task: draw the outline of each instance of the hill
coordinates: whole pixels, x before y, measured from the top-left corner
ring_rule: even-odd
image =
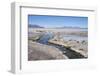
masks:
[[[29,27],[34,28],[45,28],[39,25],[33,24],[35,25],[29,24]]]

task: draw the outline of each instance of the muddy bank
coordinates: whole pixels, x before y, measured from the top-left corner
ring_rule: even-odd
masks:
[[[48,60],[61,59],[68,59],[68,57],[63,54],[60,50],[56,48],[51,46],[45,45],[35,42],[34,42],[30,40],[28,43],[28,59],[29,61],[34,60]]]

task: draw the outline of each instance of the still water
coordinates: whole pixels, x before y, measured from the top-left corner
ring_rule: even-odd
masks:
[[[64,35],[63,34],[62,39],[65,41],[73,40],[80,41],[86,40],[87,42],[88,38],[88,37],[79,36],[75,35]]]

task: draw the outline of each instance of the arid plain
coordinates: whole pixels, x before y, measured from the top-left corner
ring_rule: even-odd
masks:
[[[28,31],[28,59],[29,61],[36,60],[48,60],[63,59],[72,59],[87,58],[88,56],[88,29],[82,28],[29,28]]]

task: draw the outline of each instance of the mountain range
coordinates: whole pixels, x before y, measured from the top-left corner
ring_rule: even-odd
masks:
[[[45,28],[41,26],[36,24],[32,25],[33,24],[29,24],[29,27],[34,28]]]
[[[67,29],[65,28],[74,29],[86,29],[88,28],[76,27],[67,26],[63,26],[61,27],[54,27],[52,28],[59,29]],[[35,24],[31,25],[33,24],[29,24],[29,27],[34,28],[45,28],[45,27]]]

